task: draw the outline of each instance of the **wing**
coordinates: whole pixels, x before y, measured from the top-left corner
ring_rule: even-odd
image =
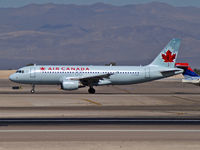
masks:
[[[101,79],[102,80],[109,79],[112,74],[113,76],[113,73],[109,73],[107,74],[95,75],[91,76],[93,75],[81,77],[73,78],[70,80],[79,80],[84,86],[97,85]],[[108,81],[107,83],[109,83]]]

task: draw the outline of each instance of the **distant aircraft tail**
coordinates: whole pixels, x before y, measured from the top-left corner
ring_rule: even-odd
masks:
[[[182,40],[178,39],[175,38],[171,40],[161,52],[154,60],[150,65],[158,66],[162,67],[166,67],[173,68],[175,67],[175,63],[177,58],[178,52],[180,45],[181,41]]]
[[[185,78],[194,77],[199,77],[199,75],[193,71],[193,70],[189,65],[188,63],[176,63],[176,67],[183,69],[184,69],[184,70],[183,74]]]

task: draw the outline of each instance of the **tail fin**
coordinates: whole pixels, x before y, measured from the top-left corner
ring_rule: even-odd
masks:
[[[193,70],[189,65],[188,63],[176,63],[176,67],[184,69],[183,75],[185,75],[183,76],[187,78],[188,77],[198,77],[199,75],[193,71]]]
[[[193,68],[192,70],[189,66],[188,68],[184,70],[183,75],[185,76],[194,77],[198,77],[199,75],[193,71]]]
[[[154,60],[150,65],[158,66],[162,67],[166,67],[173,68],[175,67],[176,57],[177,59],[178,52],[180,45],[181,41],[182,40],[178,39],[175,38],[171,40],[161,52]]]

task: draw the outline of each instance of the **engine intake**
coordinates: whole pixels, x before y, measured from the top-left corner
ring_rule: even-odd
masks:
[[[65,80],[67,81],[63,81],[61,85],[61,89],[66,90],[75,90],[79,88],[79,81]]]

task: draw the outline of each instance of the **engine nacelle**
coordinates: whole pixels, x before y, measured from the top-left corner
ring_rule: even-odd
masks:
[[[66,90],[75,90],[79,88],[79,81],[65,80],[67,81],[63,81],[63,83],[61,85],[61,89]]]

